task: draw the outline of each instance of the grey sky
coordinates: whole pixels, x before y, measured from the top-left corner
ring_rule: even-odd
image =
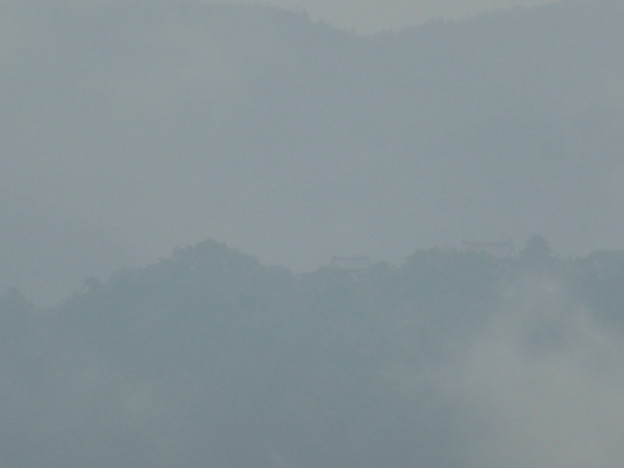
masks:
[[[555,2],[555,0],[400,0],[244,0],[222,0],[218,3],[231,4],[244,4],[248,5],[257,4],[271,5],[295,11],[306,11],[312,19],[320,19],[338,27],[352,29],[362,33],[367,33],[390,29],[398,29],[406,26],[423,23],[428,20],[439,18],[463,18],[491,10],[519,6],[531,6]]]

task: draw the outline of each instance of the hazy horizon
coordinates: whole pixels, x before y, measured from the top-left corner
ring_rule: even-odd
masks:
[[[408,27],[421,25],[429,21],[442,20],[460,20],[477,16],[489,12],[517,7],[529,7],[571,0],[474,0],[470,1],[446,0],[431,2],[424,0],[413,1],[405,0],[337,0],[332,1],[320,0],[222,0],[216,1],[200,0],[204,3],[211,3],[243,5],[264,5],[277,7],[297,13],[307,13],[313,21],[322,21],[340,29],[352,30],[360,34],[372,34],[387,31],[396,31]]]
[[[623,458],[624,343],[624,1],[618,0],[425,2],[354,0],[267,0],[267,7],[250,0],[210,4],[197,0],[7,0],[0,3],[0,359],[0,454],[6,467],[83,468],[614,468]]]
[[[307,272],[327,263],[332,255],[368,255],[372,260],[398,262],[418,248],[460,246],[463,241],[514,241],[519,244],[536,232],[552,241],[562,255],[583,255],[593,250],[624,248],[624,226],[619,219],[624,94],[621,90],[619,3],[608,0],[576,1],[501,11],[465,21],[433,22],[395,34],[363,37],[310,21],[307,16],[263,7],[205,5],[194,2],[32,1],[3,3],[2,28],[3,167],[0,173],[5,209],[14,220],[3,228],[13,243],[7,250],[2,284],[34,291],[34,282],[69,292],[88,276],[109,274],[123,266],[146,264],[175,250],[211,238],[258,256],[264,262]],[[57,259],[68,260],[59,275],[34,273]]]

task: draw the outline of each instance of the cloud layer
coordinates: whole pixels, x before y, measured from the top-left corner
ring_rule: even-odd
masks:
[[[546,276],[536,276],[510,285],[504,293],[505,298],[490,321],[464,355],[451,366],[445,386],[465,414],[467,425],[464,429],[466,454],[472,466],[492,468],[503,466],[513,468],[540,466],[579,468],[588,466],[607,468],[617,465],[624,455],[620,439],[624,429],[624,408],[621,401],[624,390],[624,342],[619,334],[596,323],[594,315],[573,301],[564,287],[555,280]]]

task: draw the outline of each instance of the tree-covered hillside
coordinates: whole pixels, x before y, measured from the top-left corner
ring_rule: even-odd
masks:
[[[517,466],[529,460],[557,465],[567,456],[558,450],[573,439],[570,428],[586,438],[568,450],[573,453],[599,442],[602,449],[593,466],[606,468],[620,450],[605,437],[605,429],[620,433],[619,409],[612,415],[585,398],[595,392],[608,406],[623,387],[619,374],[624,340],[622,329],[624,253],[598,252],[576,260],[558,258],[541,238],[533,238],[517,255],[501,259],[479,252],[434,249],[415,252],[399,267],[381,263],[356,273],[328,266],[306,275],[294,275],[285,269],[264,266],[251,257],[212,241],[176,251],[173,256],[141,269],[120,271],[105,282],[91,280],[56,309],[37,310],[14,289],[0,298],[2,360],[0,374],[1,449],[6,466],[92,467],[319,467],[473,467]],[[554,449],[535,451],[538,437]],[[516,450],[502,450],[513,443]]]

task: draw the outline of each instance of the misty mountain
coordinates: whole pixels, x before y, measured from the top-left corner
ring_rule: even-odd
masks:
[[[309,21],[306,16],[268,8],[207,5],[189,1],[87,2],[3,2],[0,33],[3,164],[0,182],[7,193],[45,199],[48,204],[110,231],[144,260],[212,236],[257,254],[265,262],[307,271],[323,264],[333,254],[368,254],[371,258],[397,261],[416,248],[438,245],[456,246],[463,240],[523,239],[536,230],[557,242],[563,252],[577,254],[600,248],[622,248],[623,227],[620,221],[624,108],[622,100],[622,3],[612,0],[594,0],[504,11],[461,22],[433,22],[397,33],[358,36]]]
[[[416,251],[397,267],[379,263],[356,273],[332,266],[302,276],[281,268],[264,266],[254,258],[212,241],[176,251],[172,256],[144,268],[121,270],[104,282],[93,280],[55,309],[36,310],[15,291],[0,297],[0,344],[5,357],[0,365],[0,393],[3,401],[0,445],[5,462],[11,466],[90,467],[126,466],[133,467],[210,466],[314,468],[318,467],[475,467],[519,466],[528,460],[538,466],[563,464],[581,468],[587,456],[597,468],[612,467],[621,454],[621,407],[623,339],[622,294],[616,286],[624,276],[623,252],[597,252],[577,260],[561,260],[538,238],[515,256],[497,259],[484,253],[437,249]]]

